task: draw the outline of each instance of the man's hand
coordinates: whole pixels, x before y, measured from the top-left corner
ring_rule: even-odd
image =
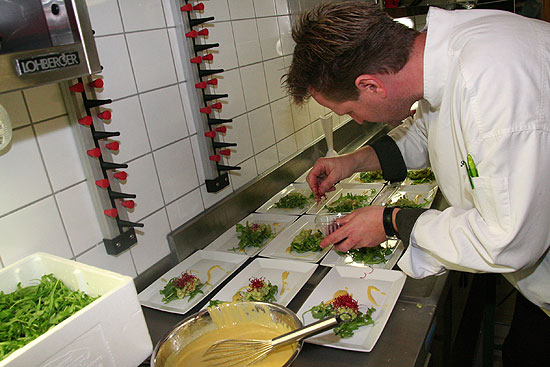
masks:
[[[323,248],[335,243],[335,250],[346,252],[351,249],[365,247],[374,247],[387,240],[382,220],[384,206],[369,206],[358,209],[346,216],[337,220],[341,227],[337,230],[325,238],[319,245]]]
[[[306,179],[316,198],[318,200],[328,192],[332,191],[336,188],[333,186],[341,180],[350,176],[354,173],[355,164],[352,157],[349,155],[344,155],[330,158],[319,158],[309,173]]]

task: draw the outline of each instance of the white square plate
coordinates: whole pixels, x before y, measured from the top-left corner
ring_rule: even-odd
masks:
[[[262,277],[273,285],[278,285],[278,290],[275,303],[285,306],[287,306],[294,297],[312,275],[318,265],[309,263],[290,260],[256,258],[245,268],[230,281],[216,294],[212,298],[212,300],[225,301],[232,301],[233,296],[238,292],[243,290],[248,286],[250,278]]]
[[[140,303],[144,306],[163,311],[174,313],[184,314],[210,293],[231,274],[239,268],[248,258],[246,255],[236,254],[230,254],[218,252],[199,250],[194,253],[167,272],[139,294],[138,296]],[[159,293],[165,286],[170,279],[180,276],[183,272],[190,272],[199,278],[204,285],[201,290],[205,293],[200,293],[190,300],[187,298],[174,300],[166,304],[162,300],[163,296]]]
[[[360,309],[362,312],[371,307],[375,307],[376,311],[372,315],[375,324],[360,327],[351,338],[341,339],[330,330],[305,340],[307,342],[335,348],[364,352],[371,352],[382,332],[400,294],[406,279],[405,274],[400,271],[377,269],[370,269],[346,266],[342,267],[337,266],[332,268],[317,286],[299,310],[297,314],[303,321],[305,325],[317,321],[308,311],[304,316],[304,312],[321,303],[331,300],[337,291],[344,290],[352,295],[364,309]],[[371,292],[371,297],[375,304],[369,299],[369,288]],[[373,287],[378,288],[377,292]]]
[[[422,204],[421,208],[430,208],[433,202],[433,200],[437,192],[438,187],[436,186],[423,185],[407,186],[401,186],[389,197],[385,205],[390,206],[394,205],[400,198],[404,198],[412,201],[418,204]]]
[[[330,198],[323,204],[319,205],[319,204],[313,207],[307,211],[307,214],[319,214],[330,213],[326,208],[325,210],[325,205],[330,206],[334,202],[340,198],[340,196],[344,196],[349,193],[355,195],[372,195],[370,202],[372,202],[378,194],[383,188],[384,184],[377,183],[363,184],[348,184],[344,183],[338,185],[336,190],[332,192]]]
[[[285,214],[295,215],[299,215],[303,214],[308,210],[314,205],[316,204],[315,199],[310,197],[312,192],[307,183],[295,183],[288,186],[275,195],[269,200],[259,208],[255,212],[262,213]],[[274,206],[281,198],[293,192],[302,194],[311,199],[310,202],[303,207],[305,208],[278,208]]]
[[[399,259],[403,251],[404,247],[400,240],[389,240],[381,245],[385,247],[389,245],[394,248],[393,252],[386,256],[386,262],[377,264],[365,264],[361,262],[356,262],[348,255],[342,255],[338,254],[335,250],[329,252],[322,261],[321,265],[333,267],[334,266],[345,266],[368,267],[384,269],[392,269]]]
[[[292,241],[302,230],[309,229],[316,231],[315,216],[309,215],[304,215],[286,228],[260,252],[260,256],[275,258],[284,258],[317,263],[330,250],[330,246],[318,252],[312,252],[298,253],[290,251],[290,246]]]
[[[231,249],[238,247],[239,240],[236,230],[236,226],[233,226],[206,247],[205,250],[226,252],[231,253],[243,253],[250,257],[255,256],[268,243],[274,238],[269,239],[260,247],[252,247],[247,249],[243,252],[237,252]],[[245,225],[247,221],[251,224],[269,224],[276,237],[286,226],[293,222],[298,218],[297,216],[277,214],[262,214],[252,213],[239,222],[240,224]]]

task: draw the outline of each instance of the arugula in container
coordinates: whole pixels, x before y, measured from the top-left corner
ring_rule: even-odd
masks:
[[[99,297],[92,297],[81,291],[72,291],[60,280],[50,273],[42,276],[39,283],[31,286],[23,287],[18,283],[17,288],[14,292],[6,294],[0,290],[0,360],[5,358],[14,351],[24,346],[91,303]]]
[[[346,252],[337,251],[338,255],[344,256],[348,255],[352,258],[354,262],[366,264],[373,264],[386,263],[387,261],[386,256],[390,255],[393,252],[394,248],[384,247],[379,245],[374,247],[364,247],[357,249],[352,249]]]
[[[203,292],[201,289],[204,285],[197,276],[190,274],[192,273],[184,272],[179,277],[175,277],[169,280],[165,286],[160,292],[163,295],[162,302],[167,303],[177,299],[182,299],[189,296],[188,302],[198,294]]]
[[[359,195],[348,193],[346,195],[340,194],[339,198],[331,203],[324,206],[325,209],[331,213],[335,213],[350,212],[356,209],[363,207],[368,206],[378,191],[375,189],[371,189],[366,191],[363,195]]]
[[[236,224],[236,232],[238,233],[238,237],[239,241],[238,246],[230,249],[232,251],[239,251],[244,252],[246,248],[251,247],[262,247],[265,240],[274,237],[274,232],[269,224],[261,224],[253,223],[251,224],[247,221],[245,226],[239,223]]]
[[[292,192],[280,198],[274,205],[275,208],[280,208],[289,209],[298,208],[302,209],[311,203],[312,198],[298,192]]]
[[[290,246],[292,251],[299,253],[312,252],[319,252],[323,250],[319,245],[324,238],[323,234],[319,230],[307,229],[303,229],[292,241]]]
[[[435,176],[430,167],[418,170],[409,170],[407,173],[407,177],[411,180],[413,185],[428,183],[435,180]]]
[[[374,324],[374,320],[372,318],[372,314],[377,310],[373,307],[368,309],[364,312],[360,311],[358,302],[349,293],[345,292],[345,294],[340,295],[327,302],[322,302],[317,306],[312,307],[311,309],[304,312],[304,316],[309,311],[315,319],[322,319],[342,313],[347,313],[352,316],[352,320],[341,324],[333,329],[333,333],[341,338],[351,338],[356,330],[363,326]]]
[[[365,183],[372,183],[377,181],[384,180],[382,173],[382,170],[374,170],[376,171],[361,172],[358,178],[359,181]]]

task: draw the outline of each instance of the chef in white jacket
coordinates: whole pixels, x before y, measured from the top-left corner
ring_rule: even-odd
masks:
[[[432,167],[440,189],[451,206],[444,210],[401,209],[372,206],[357,210],[341,220],[342,228],[327,237],[320,246],[335,244],[340,251],[367,246],[376,246],[390,236],[398,235],[408,247],[397,265],[410,276],[417,278],[441,274],[447,270],[502,273],[519,292],[514,319],[503,353],[505,366],[550,366],[550,24],[501,11],[487,10],[448,11],[430,7],[426,32],[416,32],[392,20],[376,8],[361,2],[341,2],[322,5],[302,16],[293,32],[296,47],[285,83],[295,103],[303,103],[310,97],[339,115],[348,114],[357,122],[384,122],[396,127],[387,136],[351,154],[318,160],[306,179],[318,197],[333,189],[334,184],[356,172],[382,169],[386,180],[397,181],[405,178],[407,169]],[[409,117],[411,107],[418,100],[415,116]]]

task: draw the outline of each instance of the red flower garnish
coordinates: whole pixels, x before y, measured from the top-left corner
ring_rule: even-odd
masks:
[[[357,311],[358,309],[358,302],[354,299],[348,294],[347,294],[336,297],[331,304],[336,308],[344,307],[350,309]]]
[[[265,284],[263,278],[253,278],[249,279],[250,282],[248,292],[250,292],[256,289],[259,289],[265,286],[263,285]]]
[[[187,273],[182,273],[180,277],[179,277],[175,280],[174,285],[180,288],[184,288],[187,284],[192,283],[197,277],[193,275],[186,272]]]
[[[259,224],[253,223],[250,227],[251,230],[253,231],[257,231],[259,228],[260,227]]]

